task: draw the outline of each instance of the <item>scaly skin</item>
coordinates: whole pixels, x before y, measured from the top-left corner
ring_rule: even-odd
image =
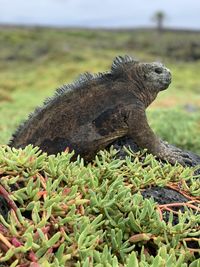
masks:
[[[110,72],[94,75],[87,73],[81,76],[79,80],[73,84],[60,88],[52,99],[45,102],[43,107],[37,109],[34,113],[30,115],[28,120],[21,125],[11,140],[9,145],[17,148],[24,147],[29,144],[40,147],[41,149],[49,154],[56,154],[68,148],[79,154],[87,160],[91,160],[98,151],[104,148],[120,137],[127,135],[134,139],[138,146],[142,148],[147,148],[149,152],[174,164],[177,161],[184,165],[190,161],[188,155],[181,152],[181,150],[173,150],[157,137],[149,126],[147,120],[145,112],[146,108],[150,105],[160,91],[167,89],[171,81],[171,76],[170,72],[165,66],[160,63],[141,63],[132,59],[130,56],[117,57],[113,62]]]

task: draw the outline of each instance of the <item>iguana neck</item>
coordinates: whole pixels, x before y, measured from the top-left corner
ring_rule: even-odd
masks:
[[[140,82],[135,81],[134,84],[134,94],[144,105],[146,109],[155,99],[158,93],[156,92],[157,91],[150,88],[147,88]]]

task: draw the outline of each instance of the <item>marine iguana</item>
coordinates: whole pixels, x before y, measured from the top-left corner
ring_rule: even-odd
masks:
[[[115,58],[109,72],[100,73],[95,75],[88,73],[81,75],[79,79],[72,84],[65,85],[58,89],[53,97],[45,101],[43,106],[38,108],[29,116],[28,120],[21,124],[9,143],[10,147],[23,148],[29,144],[40,147],[43,151],[49,154],[56,154],[68,148],[75,151],[75,155],[79,154],[87,160],[91,160],[98,151],[104,148],[117,139],[124,136],[128,136],[134,139],[138,146],[142,148],[146,148],[152,154],[173,164],[177,161],[184,165],[190,163],[191,160],[187,153],[175,148],[171,148],[154,134],[147,121],[145,110],[152,102],[160,91],[167,89],[171,81],[171,73],[163,64],[155,62],[151,63],[142,63],[126,55],[123,57],[119,56]]]

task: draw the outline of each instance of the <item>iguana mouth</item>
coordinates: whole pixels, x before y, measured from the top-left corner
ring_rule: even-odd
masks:
[[[169,87],[170,83],[165,83],[164,85],[160,90],[160,91],[164,91],[165,90]]]
[[[169,86],[171,83],[171,79],[172,81],[171,76],[170,78],[164,81],[163,84],[163,88],[160,89],[162,90],[166,90]]]
[[[166,83],[170,84],[172,80],[171,76],[170,78],[167,79]]]

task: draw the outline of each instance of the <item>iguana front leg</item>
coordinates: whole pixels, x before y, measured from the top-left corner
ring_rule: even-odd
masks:
[[[193,166],[194,164],[194,163],[192,159],[189,154],[190,153],[185,152],[182,150],[169,144],[169,143],[160,139],[160,143],[164,146],[166,151],[170,151],[170,155],[165,157],[165,155],[163,155],[163,159],[165,159],[169,161],[170,163],[175,164],[177,160],[181,165],[186,166]],[[171,156],[171,160],[170,158]],[[168,158],[170,159],[167,159]]]
[[[144,107],[141,104],[141,106],[128,109],[127,114],[127,118],[126,122],[129,130],[128,135],[135,141],[138,146],[142,148],[146,148],[149,152],[161,159],[165,160],[171,163],[172,164],[176,164],[174,163],[178,162],[183,165],[192,165],[192,161],[187,153],[175,148],[171,148],[171,147],[167,145],[167,143],[158,138],[154,133],[150,127],[147,121],[147,117],[146,116]]]

